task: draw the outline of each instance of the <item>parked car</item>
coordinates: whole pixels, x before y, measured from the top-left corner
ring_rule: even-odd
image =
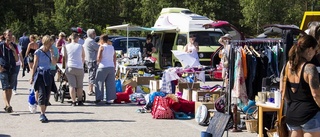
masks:
[[[124,37],[117,37],[119,38],[115,38],[111,39],[112,42],[115,50],[118,51],[122,51],[123,54],[128,52],[129,57],[137,57],[139,54],[139,52],[142,52],[142,49],[144,45],[146,40],[145,38],[137,37],[128,37],[130,38]]]
[[[124,36],[114,35],[108,35],[108,39],[110,40],[114,38],[122,37]],[[100,36],[96,36],[95,38],[95,42],[99,42],[100,38]]]

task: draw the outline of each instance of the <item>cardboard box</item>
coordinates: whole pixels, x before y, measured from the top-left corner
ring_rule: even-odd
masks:
[[[193,90],[192,93],[192,101],[199,102],[205,102],[205,96],[206,94],[210,94],[210,101],[208,102],[213,102],[218,98],[220,97],[221,92],[211,92],[207,90]]]
[[[190,101],[192,100],[192,90],[190,89],[185,88],[184,90],[183,88],[182,97],[184,99]]]
[[[195,115],[199,106],[204,105],[206,106],[208,110],[210,109],[214,109],[214,103],[210,102],[195,102]]]
[[[162,82],[159,80],[150,80],[150,82],[149,87],[151,91],[159,91],[161,87],[160,83]]]
[[[194,88],[192,89],[199,89],[200,87],[200,83],[178,83],[178,87],[179,91],[181,91],[182,93],[183,89],[193,88],[192,87]]]
[[[138,85],[149,85],[150,84],[150,80],[154,80],[154,77],[134,77],[134,81],[136,81]]]
[[[133,86],[132,87],[135,92],[135,88],[137,87],[137,82],[132,80],[125,80],[122,84],[122,90],[125,91],[127,85]]]

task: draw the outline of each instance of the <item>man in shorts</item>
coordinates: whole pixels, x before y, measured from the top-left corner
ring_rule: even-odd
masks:
[[[15,80],[17,80],[15,76],[15,71],[16,63],[19,59],[18,54],[17,48],[16,50],[17,45],[12,42],[11,43],[12,38],[12,34],[11,30],[6,30],[4,33],[5,41],[1,43],[0,44],[0,51],[2,51],[0,57],[0,78],[2,86],[3,94],[4,101],[6,106],[4,109],[7,113],[9,113],[13,112],[13,110],[10,104],[10,102],[12,95],[13,84]]]
[[[95,42],[94,38],[96,37],[96,34],[94,29],[88,29],[87,32],[87,36],[88,36],[83,45],[83,46],[85,53],[85,62],[88,68],[88,72],[89,82],[88,80],[89,85],[89,89],[88,94],[89,96],[93,96],[94,95],[93,86],[95,78],[97,67],[97,55],[99,47],[99,45]]]

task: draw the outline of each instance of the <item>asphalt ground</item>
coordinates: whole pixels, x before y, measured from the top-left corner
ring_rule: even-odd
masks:
[[[30,113],[28,106],[29,82],[30,74],[27,73],[25,77],[21,77],[21,72],[19,73],[17,95],[12,95],[11,105],[13,108],[14,113],[6,113],[3,109],[5,105],[1,96],[0,101],[0,137],[71,137],[96,137],[100,136],[111,137],[200,137],[201,131],[205,131],[207,128],[197,124],[194,119],[188,120],[169,120],[153,119],[150,113],[137,113],[136,110],[142,107],[134,103],[126,104],[113,104],[109,105],[102,103],[96,105],[93,101],[95,100],[94,96],[88,96],[84,106],[70,106],[70,100],[65,99],[65,103],[55,102],[52,94],[50,101],[52,105],[48,106],[46,115],[49,120],[48,124],[39,122],[39,106],[35,114]],[[249,133],[244,130],[243,132],[236,132],[238,133],[228,132],[229,137],[256,137],[257,133]],[[84,85],[84,90],[88,91],[87,74],[85,74]],[[200,85],[214,85],[222,82],[215,82],[211,81]],[[60,82],[56,82],[57,86],[59,86]],[[226,131],[224,135],[226,137]]]

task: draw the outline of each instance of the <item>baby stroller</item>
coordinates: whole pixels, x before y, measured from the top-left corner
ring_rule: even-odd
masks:
[[[71,99],[71,97],[69,91],[69,85],[68,80],[65,74],[65,72],[62,72],[64,71],[60,69],[60,70],[62,73],[60,79],[60,85],[58,91],[54,93],[54,97],[56,102],[60,99],[60,102],[63,103],[65,98],[70,99]],[[82,100],[84,103],[86,99],[86,95],[84,89],[83,92]]]

